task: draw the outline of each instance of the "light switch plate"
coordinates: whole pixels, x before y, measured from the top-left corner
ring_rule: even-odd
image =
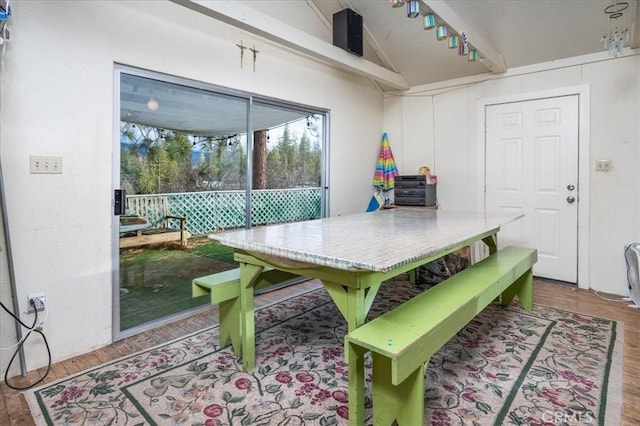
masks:
[[[611,171],[611,161],[609,160],[596,160],[596,171],[604,171],[606,172]]]
[[[58,156],[52,156],[30,155],[30,173],[35,174],[62,174],[62,157]]]

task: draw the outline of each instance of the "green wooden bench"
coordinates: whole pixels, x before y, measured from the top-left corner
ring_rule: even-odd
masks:
[[[240,268],[229,270],[193,279],[192,284],[192,297],[198,297],[210,294],[211,304],[218,304],[219,326],[219,344],[225,347],[230,339],[235,354],[241,357],[241,342],[240,325],[241,317],[240,294]],[[255,287],[255,291],[263,290],[268,287],[272,287],[289,280],[298,277],[298,275],[269,268],[265,268],[259,277]]]
[[[502,306],[508,306],[516,294],[526,310],[532,310],[532,268],[537,260],[537,250],[518,247],[507,247],[457,274],[356,329],[345,337],[345,350],[349,364],[349,425],[360,425],[364,424],[364,395],[365,391],[364,356],[367,351],[372,351],[373,371],[372,385],[373,425],[390,425],[396,420],[399,426],[424,425],[424,382],[425,370],[431,356],[435,353],[491,302],[500,297]]]

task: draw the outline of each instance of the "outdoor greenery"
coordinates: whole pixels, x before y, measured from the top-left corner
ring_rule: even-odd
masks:
[[[132,123],[121,122],[121,186],[129,194],[146,194],[245,189],[247,154],[245,150],[246,139],[244,135],[213,137],[198,136]],[[321,167],[321,148],[317,138],[312,141],[306,131],[299,137],[285,125],[283,133],[272,146],[267,148],[266,163],[267,189],[288,188],[309,186],[320,187]]]
[[[321,150],[317,140],[312,143],[305,132],[300,139],[296,140],[289,130],[288,126],[285,126],[283,133],[275,147],[268,153],[267,160],[267,189],[288,188],[306,186],[320,186],[321,166]]]
[[[189,134],[135,123],[120,122],[121,187],[128,194],[168,194],[213,191],[242,191],[246,188],[248,159],[246,134],[215,137]],[[187,246],[166,243],[121,250],[120,257],[120,329],[124,330],[209,303],[209,297],[191,298],[191,279],[236,267],[232,249],[202,237],[192,236]],[[304,128],[298,133],[287,125],[270,131],[274,137],[269,141],[269,129],[254,132],[252,189],[271,189],[309,187],[320,188],[322,165],[322,154],[315,122],[322,117],[309,117],[306,127],[291,123],[296,129]],[[261,210],[264,191],[255,196],[254,217],[259,219]],[[300,203],[298,211],[307,207],[305,203]],[[277,203],[271,208],[278,209],[283,207]],[[236,206],[223,206],[230,211]],[[242,206],[238,211],[243,218]]]
[[[191,238],[188,248],[177,245],[164,245],[148,246],[143,249],[130,249],[121,253],[120,274],[121,291],[120,306],[120,329],[125,330],[144,323],[209,303],[209,297],[191,298],[191,282],[193,278],[207,275],[236,267],[237,265],[233,259],[233,250],[205,237]]]

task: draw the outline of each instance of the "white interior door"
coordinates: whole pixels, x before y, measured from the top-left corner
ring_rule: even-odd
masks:
[[[542,99],[486,106],[486,193],[485,202],[487,211],[516,211],[524,213],[524,218],[501,229],[499,236],[499,246],[518,245],[538,248],[538,262],[534,269],[534,275],[573,283],[577,283],[578,180],[578,95]]]

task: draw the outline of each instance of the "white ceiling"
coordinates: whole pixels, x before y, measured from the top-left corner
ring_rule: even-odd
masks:
[[[435,30],[424,31],[421,16],[414,19],[407,18],[406,7],[392,8],[389,0],[309,0],[287,1],[270,0],[241,2],[264,14],[284,22],[292,27],[331,43],[332,39],[331,27],[333,14],[345,8],[351,8],[363,17],[364,58],[387,69],[397,72],[412,86],[507,69],[604,51],[602,36],[608,30],[609,20],[603,9],[617,0],[424,0],[419,3],[422,15],[431,10],[435,12],[439,23],[449,23],[457,33],[466,32],[469,37],[469,43],[478,47],[480,55],[486,58],[483,62],[470,62],[463,56],[459,56],[456,49],[448,49],[446,42],[436,40]],[[625,0],[630,4],[626,12],[632,27],[637,21],[636,0]],[[629,45],[638,48],[639,31],[631,29]]]
[[[421,16],[432,11],[437,15],[437,24],[450,24],[450,31],[468,34],[470,46],[477,48],[482,61],[470,62],[455,49],[448,49],[446,41],[437,41],[434,30],[423,30],[423,16],[412,19],[407,17],[406,6],[393,8],[388,0],[252,0],[248,1],[170,0],[177,4],[237,27],[321,61],[371,78],[383,90],[402,89],[451,79],[504,71],[518,67],[605,51],[601,38],[610,26],[604,9],[617,0],[420,0]],[[244,101],[171,84],[132,76],[124,76],[121,86],[122,92],[121,116],[123,120],[202,135],[228,135],[242,132],[246,127],[246,105]],[[349,7],[363,17],[363,40],[364,54],[362,58],[333,46],[332,14]],[[265,129],[303,117],[311,113],[276,108],[266,105],[253,110],[252,125],[254,129]],[[630,23],[629,47],[640,47],[639,13],[636,0],[625,0],[629,4],[624,16]],[[160,107],[151,111],[146,104],[152,95]],[[185,112],[194,108],[200,112],[196,115]]]

